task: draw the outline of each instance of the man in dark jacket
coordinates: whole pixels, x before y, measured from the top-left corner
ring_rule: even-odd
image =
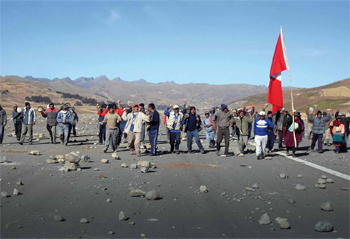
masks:
[[[350,117],[346,117],[346,113],[344,111],[341,116],[342,116],[342,122],[344,123],[345,129],[345,134],[347,138],[349,135],[349,129],[350,121]]]
[[[322,117],[322,112],[318,110],[317,115],[315,118],[311,112],[308,116],[308,120],[312,123],[313,123],[312,132],[313,132],[312,143],[310,149],[310,150],[314,151],[314,146],[315,148],[316,141],[318,141],[318,151],[319,153],[323,153],[323,143],[322,141],[323,135],[325,132],[325,126],[326,124],[329,120],[331,116],[329,113],[326,117]]]
[[[195,138],[196,142],[197,145],[200,150],[200,151],[203,155],[205,152],[203,147],[199,138],[198,128],[199,128],[201,124],[201,120],[199,115],[196,114],[196,109],[193,105],[190,109],[190,113],[185,115],[184,121],[187,131],[187,141],[188,153],[191,153],[192,151],[192,143],[193,137]]]
[[[12,116],[15,130],[15,134],[18,142],[19,140],[20,142],[22,127],[22,117],[23,119],[21,112],[20,113],[18,107],[15,103],[13,106]]]
[[[227,105],[223,104],[221,106],[221,111],[216,112],[216,113],[213,120],[217,129],[217,150],[216,152],[217,156],[220,156],[220,145],[223,139],[224,136],[225,138],[225,150],[224,157],[228,156],[229,146],[229,139],[230,135],[229,128],[233,123],[233,116],[229,111]]]
[[[277,111],[276,114],[276,119],[278,134],[278,145],[280,151],[283,147],[282,145],[283,137],[283,133],[290,117],[290,115],[287,110],[283,109],[281,111]]]
[[[3,140],[5,127],[7,123],[7,117],[6,112],[2,107],[0,104],[0,144],[2,144]]]
[[[158,111],[155,109],[155,105],[152,103],[150,103],[148,107],[148,109],[150,113],[149,132],[149,139],[151,146],[151,151],[150,156],[155,156],[156,154],[157,143],[159,128],[160,119]]]
[[[99,118],[98,117],[99,127],[99,143],[101,146],[106,139],[106,124],[100,124],[104,119],[105,115],[108,113],[107,106],[106,104],[102,104],[101,107],[98,112]],[[121,135],[121,131],[119,131],[120,133]]]
[[[41,111],[41,115],[45,118],[47,118],[47,127],[46,127],[50,135],[50,143],[52,144],[56,144],[56,127],[58,123],[56,119],[57,118],[58,110],[54,107],[54,103],[52,101],[49,105],[49,108],[44,111],[46,112]]]

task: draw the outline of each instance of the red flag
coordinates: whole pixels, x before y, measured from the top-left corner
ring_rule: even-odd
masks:
[[[285,70],[289,70],[288,62],[287,57],[285,50],[283,35],[282,28],[281,29],[281,30],[277,43],[274,55],[270,72],[270,80],[268,94],[268,102],[272,104],[273,108],[272,113],[274,113],[283,107],[283,97],[281,79],[281,72]]]

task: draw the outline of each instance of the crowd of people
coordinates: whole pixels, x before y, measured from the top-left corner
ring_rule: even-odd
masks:
[[[266,111],[268,104],[260,111],[256,111],[253,104],[249,110],[246,105],[241,109],[229,110],[228,106],[224,104],[205,112],[203,121],[194,106],[187,106],[185,101],[181,111],[178,105],[169,104],[165,110],[163,122],[167,133],[167,140],[170,145],[170,153],[180,154],[180,141],[187,141],[187,153],[193,153],[193,138],[201,154],[206,153],[198,133],[205,128],[206,138],[210,148],[216,148],[216,155],[225,157],[229,155],[229,147],[230,141],[235,138],[238,142],[239,150],[235,155],[244,156],[247,152],[248,140],[254,138],[256,147],[255,152],[258,160],[265,158],[266,154],[275,150],[282,150],[284,145],[288,155],[295,157],[300,142],[306,137],[312,141],[308,151],[316,151],[316,141],[318,146],[317,151],[323,154],[323,145],[329,145],[332,140],[337,153],[346,152],[350,118],[344,112],[340,114],[339,110],[334,114],[330,108],[324,113],[307,105],[305,113],[307,117],[307,129],[299,111],[290,113],[284,107],[276,112]],[[133,104],[129,101],[125,105],[118,101],[115,103],[98,105],[99,144],[103,145],[103,152],[107,153],[110,145],[114,153],[121,143],[127,143],[130,153],[140,157],[141,153],[140,149],[144,146],[146,132],[148,134],[151,147],[149,155],[157,155],[157,144],[161,117],[154,104],[150,103],[146,111],[144,103]],[[38,111],[47,121],[47,130],[50,136],[50,144],[56,144],[56,128],[59,127],[59,136],[62,145],[67,146],[71,133],[76,136],[76,129],[79,119],[74,107],[67,103],[56,109],[54,103],[49,103],[46,110],[39,106]],[[27,134],[29,134],[29,144],[33,144],[33,128],[37,118],[36,113],[28,101],[22,109],[15,104],[11,115],[13,121],[15,134],[19,144],[23,145]],[[7,114],[0,104],[0,143],[2,143],[7,122]],[[220,154],[221,144],[224,139],[224,154]],[[278,148],[273,149],[276,141]]]

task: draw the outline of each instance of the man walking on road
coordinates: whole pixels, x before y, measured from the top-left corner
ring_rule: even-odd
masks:
[[[143,113],[138,112],[139,106],[135,103],[133,106],[133,112],[129,113],[127,113],[128,109],[126,107],[122,116],[122,120],[126,121],[125,131],[128,135],[128,140],[129,144],[130,152],[133,156],[135,150],[136,152],[137,157],[141,157],[140,150],[140,142],[142,126],[142,121],[149,122],[150,122],[149,117]]]
[[[227,105],[223,104],[221,106],[221,110],[215,113],[214,117],[214,121],[217,129],[217,150],[216,152],[217,156],[220,156],[220,145],[224,137],[225,137],[225,148],[224,157],[228,156],[230,135],[229,128],[233,123],[233,116],[229,111]]]
[[[2,107],[0,104],[0,144],[2,144],[3,140],[5,127],[7,123],[7,117],[6,112]]]
[[[173,104],[169,104],[169,107],[164,111],[164,115],[168,118],[166,123],[166,127],[169,129],[170,133],[170,153],[175,153],[179,154],[179,147],[181,140],[181,133],[184,121],[183,113],[179,111],[179,106],[174,104],[173,111],[169,112]]]
[[[29,130],[29,142],[30,146],[32,144],[33,136],[33,126],[35,125],[36,119],[36,114],[34,109],[32,108],[31,107],[29,102],[27,102],[25,103],[25,107],[22,111],[22,118],[23,116],[22,124],[23,122],[22,127],[23,131],[21,141],[20,140],[19,144],[23,145],[27,133]]]
[[[56,144],[56,127],[58,123],[56,119],[58,114],[58,110],[54,107],[54,103],[52,102],[49,104],[49,108],[44,111],[41,111],[41,115],[45,118],[47,118],[47,125],[46,127],[49,133],[50,137],[50,143],[52,144]]]
[[[160,119],[158,111],[155,109],[155,105],[152,103],[150,103],[148,107],[148,109],[150,113],[149,132],[149,139],[151,146],[151,151],[150,156],[154,156],[156,155],[157,143],[159,128]]]
[[[23,118],[21,113],[22,111],[22,109],[19,109],[17,105],[15,103],[13,106],[12,116],[14,125],[15,133],[18,142],[19,140],[20,142],[22,127],[22,118]]]
[[[243,110],[240,110],[239,113],[239,117],[234,119],[234,124],[236,124],[236,128],[238,128],[239,136],[239,146],[240,154],[237,156],[244,156],[244,150],[248,144],[248,134],[249,136],[248,124],[253,122],[253,115],[247,116],[245,116],[245,114]]]
[[[265,112],[260,110],[259,114],[259,118],[257,118],[254,122],[254,131],[256,147],[256,152],[257,158],[258,160],[266,158],[265,157],[265,153],[267,142],[268,137],[267,132],[268,127],[272,129],[274,128],[274,124],[272,123],[270,119],[266,119],[265,116]]]
[[[67,146],[69,138],[68,139],[69,131],[69,126],[72,120],[71,114],[66,105],[65,105],[61,111],[57,114],[57,118],[56,119],[59,124],[60,129],[60,133],[61,144],[64,144],[64,146]]]
[[[192,141],[194,136],[197,145],[201,153],[204,154],[205,152],[203,147],[200,141],[199,137],[198,128],[199,128],[201,124],[201,120],[199,115],[197,114],[196,113],[196,108],[192,106],[190,109],[190,113],[185,115],[185,122],[187,130],[187,141],[188,153],[192,153]]]
[[[115,111],[115,110],[112,105],[109,105],[108,112],[104,117],[103,121],[99,123],[102,124],[106,124],[106,136],[105,145],[103,151],[105,153],[106,153],[108,149],[110,143],[112,146],[112,150],[115,151],[117,150],[118,143],[119,125],[120,121],[121,123],[121,118]]]
[[[313,132],[312,143],[310,149],[310,150],[314,151],[314,146],[315,148],[316,141],[318,141],[318,151],[319,153],[323,153],[323,143],[322,141],[323,135],[325,132],[325,125],[330,119],[331,115],[330,114],[326,115],[328,116],[322,117],[322,112],[318,110],[317,115],[315,118],[311,112],[308,116],[308,120],[312,123],[313,123],[312,132]]]

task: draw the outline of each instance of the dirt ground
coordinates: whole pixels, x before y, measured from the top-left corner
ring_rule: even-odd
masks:
[[[19,146],[15,138],[6,136],[11,133],[12,123],[6,128],[4,143],[1,147],[1,156],[6,156],[9,162],[0,164],[1,192],[7,192],[10,197],[1,197],[1,238],[194,238],[349,238],[349,190],[349,180],[295,161],[273,152],[269,160],[257,160],[252,145],[247,146],[251,151],[243,157],[231,156],[225,158],[216,156],[215,149],[209,149],[205,137],[205,132],[201,132],[200,137],[206,150],[205,154],[200,154],[197,145],[193,143],[194,154],[187,154],[187,140],[180,144],[181,155],[170,154],[164,127],[161,126],[158,144],[159,156],[142,155],[139,159],[131,154],[124,143],[118,150],[120,160],[113,159],[111,150],[105,155],[102,151],[103,146],[94,144],[97,140],[97,131],[96,116],[82,115],[77,129],[81,136],[71,138],[72,142],[66,147],[59,144],[51,145],[45,127],[45,121],[41,119],[34,128],[34,133],[44,133],[46,137],[31,145]],[[311,142],[304,138],[296,157],[349,176],[349,154],[335,154],[332,146],[326,146],[324,154],[305,152]],[[90,156],[90,162],[80,162],[81,171],[58,172],[63,163],[49,164],[45,161],[52,155],[59,155],[77,151],[82,155]],[[159,200],[149,200],[145,198],[129,196],[129,187],[141,189],[145,191],[158,190],[161,196]],[[141,160],[146,160],[156,164],[157,168],[141,174],[140,169],[121,168],[122,163],[129,165]],[[332,232],[315,232],[315,224],[319,221],[329,221],[335,226]],[[327,184],[325,189],[316,188],[317,181],[323,174],[335,181]],[[283,231],[275,221],[276,217],[287,218],[291,228]],[[269,215],[271,223],[267,225],[259,225],[259,219],[265,212]],[[320,205],[328,200],[333,204],[334,211],[322,211]],[[237,141],[233,140],[230,144],[230,153],[238,149]],[[119,222],[118,215],[123,210],[128,220]],[[300,191],[295,189],[296,184],[306,185],[306,190]],[[33,150],[39,150],[42,154],[37,156],[27,154]],[[55,223],[53,215],[60,215],[64,220]],[[200,185],[205,185],[209,192],[199,192]],[[246,187],[252,187],[255,183],[259,186],[252,191],[247,191]],[[78,221],[85,217],[90,223],[83,224]],[[13,195],[14,188],[19,189],[20,195]],[[103,164],[100,159],[109,159],[109,164]],[[281,173],[288,175],[285,179],[280,178]],[[288,203],[288,199],[293,199],[295,204]],[[23,185],[15,185],[21,181]]]

